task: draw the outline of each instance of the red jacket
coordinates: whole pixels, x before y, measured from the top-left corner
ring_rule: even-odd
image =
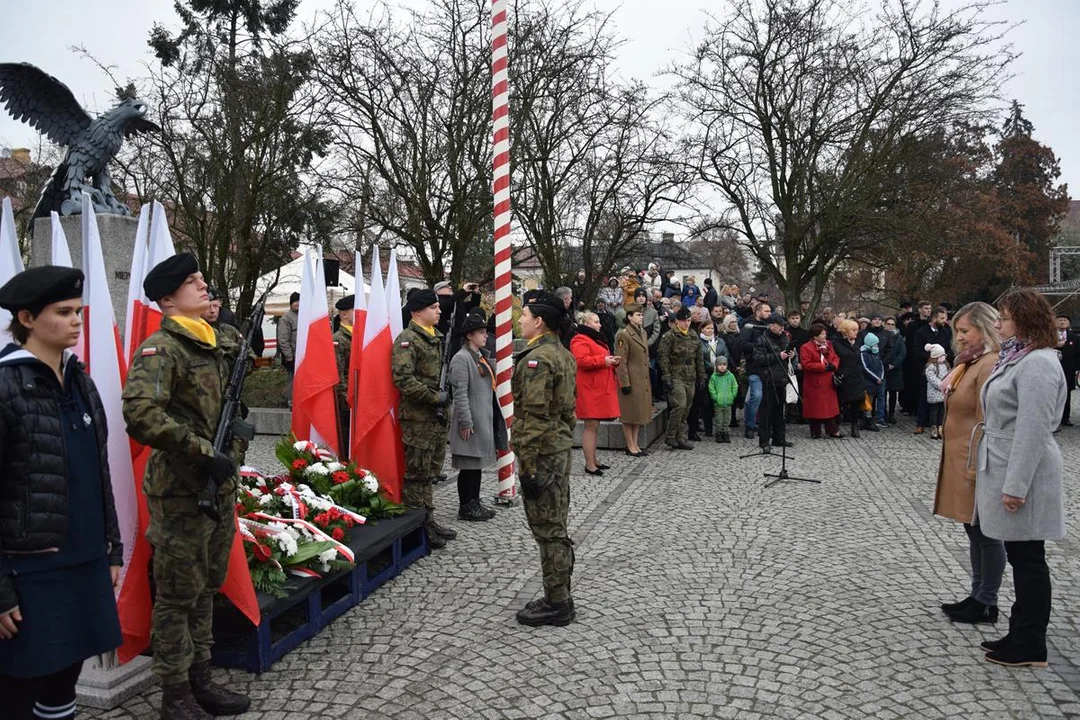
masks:
[[[827,343],[823,351],[812,339],[800,347],[800,362],[803,372],[803,386],[801,390],[803,405],[802,417],[812,420],[823,420],[833,418],[839,415],[839,405],[832,379],[834,372],[826,369],[826,362],[838,368],[840,361],[831,343]]]
[[[617,418],[620,413],[618,398],[618,385],[614,368],[607,365],[605,361],[606,357],[613,354],[610,349],[580,331],[571,341],[570,349],[577,363],[576,387],[576,414],[579,419],[606,419]]]

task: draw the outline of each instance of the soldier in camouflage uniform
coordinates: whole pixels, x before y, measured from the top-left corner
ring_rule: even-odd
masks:
[[[426,289],[411,293],[404,308],[411,316],[410,323],[395,340],[391,356],[393,381],[400,394],[399,418],[405,452],[406,468],[403,486],[403,501],[407,506],[427,509],[426,525],[429,542],[432,548],[444,548],[447,540],[456,538],[456,532],[437,523],[434,518],[433,485],[442,470],[448,439],[448,431],[445,409],[448,404],[448,396],[439,386],[444,354],[444,337],[435,327],[440,317],[439,301],[434,291]]]
[[[569,479],[573,433],[576,424],[575,407],[576,362],[560,341],[559,332],[569,321],[563,301],[549,291],[528,291],[519,323],[523,339],[528,340],[528,347],[515,358],[512,385],[515,411],[511,436],[528,524],[539,547],[545,597],[531,602],[516,615],[518,623],[531,626],[570,624],[575,614],[571,591],[571,580],[574,564],[573,542],[568,535],[568,516],[570,501]]]
[[[152,669],[163,685],[162,719],[185,719],[244,713],[251,703],[246,696],[231,692],[211,681],[209,668],[214,595],[224,582],[235,529],[234,507],[237,482],[235,459],[212,447],[225,392],[239,348],[201,318],[209,303],[207,288],[194,257],[185,253],[167,259],[151,270],[143,284],[148,298],[158,303],[165,315],[160,328],[136,350],[123,393],[123,412],[129,436],[152,449],[143,481],[150,517],[147,537],[154,550],[153,566],[156,594],[152,625],[154,655]],[[199,511],[197,498],[210,477],[217,483],[221,521],[215,522]]]
[[[344,297],[335,304],[340,322],[340,326],[333,336],[336,361],[338,370],[339,382],[336,388],[336,402],[338,418],[340,457],[347,462],[349,455],[350,423],[350,409],[348,401],[348,375],[350,363],[354,315],[355,295],[349,295]]]
[[[675,327],[663,336],[658,346],[658,362],[669,403],[669,414],[665,442],[672,449],[693,449],[687,438],[687,416],[697,385],[704,382],[704,368],[701,359],[701,343],[696,336],[689,333],[691,313],[690,308],[683,307],[675,314]]]

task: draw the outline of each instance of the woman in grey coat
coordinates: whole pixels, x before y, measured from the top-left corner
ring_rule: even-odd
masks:
[[[487,520],[495,516],[495,511],[483,504],[479,497],[482,470],[495,464],[497,450],[507,449],[507,433],[495,395],[495,373],[485,348],[487,339],[486,318],[482,310],[473,309],[462,323],[461,332],[465,342],[451,360],[449,370],[449,382],[453,399],[450,420],[450,443],[452,468],[458,469],[459,519],[477,521]]]
[[[1044,297],[1031,290],[1012,290],[1000,300],[997,327],[1003,342],[1000,357],[980,393],[984,410],[983,435],[978,447],[976,482],[976,518],[986,536],[1003,540],[1008,563],[1012,567],[1015,593],[1007,636],[999,640],[982,643],[989,661],[1008,666],[1047,666],[1046,633],[1051,611],[1051,582],[1044,549],[1045,540],[1060,540],[1065,534],[1062,486],[1062,456],[1052,434],[1061,419],[1067,390],[1056,352],[1057,339],[1054,314]]]

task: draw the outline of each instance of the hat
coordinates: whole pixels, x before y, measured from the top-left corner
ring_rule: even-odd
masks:
[[[644,296],[647,298],[649,294],[649,290],[644,287],[639,287],[634,290],[633,297]]]
[[[934,343],[929,343],[924,346],[924,350],[929,353],[929,356],[933,359],[943,357],[947,354],[941,345]]]
[[[541,310],[553,310],[561,313],[565,312],[565,305],[562,299],[550,291],[543,289],[529,290],[524,296],[523,301],[524,306]]]
[[[683,305],[675,314],[675,320],[687,320],[691,318],[691,312],[689,308]]]
[[[713,282],[711,278],[707,277],[703,282],[703,284],[711,287],[713,284]]]
[[[438,297],[434,291],[430,289],[419,289],[409,295],[403,310],[410,312],[416,312],[428,307],[439,303]]]
[[[451,281],[440,281],[434,285],[433,290],[436,294],[440,290],[446,288],[451,288],[452,286]]]
[[[766,325],[770,325],[775,324],[782,326],[781,327],[785,325],[785,320],[783,316],[777,313],[772,313],[766,320]]]
[[[870,315],[869,319],[872,323],[873,320],[883,320],[883,316],[879,313],[874,313]]]
[[[640,313],[644,311],[640,303],[627,303],[623,309],[628,316],[631,313]]]
[[[1069,320],[1071,325],[1071,316],[1067,314],[1063,313],[1059,313],[1056,315],[1056,319],[1058,319],[1063,318]]]
[[[624,275],[632,272],[632,269],[628,266],[624,266],[619,272],[620,275]]]
[[[42,309],[49,304],[82,297],[84,273],[79,269],[50,265],[30,268],[14,276],[0,288],[0,307],[13,313],[25,309],[36,315]]]
[[[199,265],[194,255],[187,253],[181,253],[170,257],[157,264],[146,276],[143,283],[143,289],[148,299],[155,302],[175,292],[185,281],[190,275],[199,272]]]
[[[474,331],[487,328],[487,319],[483,310],[478,308],[474,308],[468,314],[462,324],[459,333],[461,336],[465,336]]]
[[[293,292],[290,296],[289,302],[291,306],[291,304],[300,301],[300,292]]]
[[[354,308],[355,304],[355,296],[353,293],[342,298],[335,303],[335,308],[338,310],[350,310]]]
[[[868,348],[873,348],[879,344],[879,338],[873,333],[867,333],[864,337],[863,341],[863,345]]]
[[[867,323],[867,325],[870,321],[870,319],[864,316],[857,318],[857,322],[860,323]]]

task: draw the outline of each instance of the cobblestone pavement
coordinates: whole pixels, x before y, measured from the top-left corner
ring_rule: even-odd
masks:
[[[1049,670],[1007,669],[985,662],[978,643],[1003,635],[1007,627],[951,625],[937,605],[967,595],[967,540],[960,525],[930,515],[940,446],[927,435],[914,436],[906,419],[900,426],[859,439],[810,441],[805,426],[792,427],[791,473],[823,480],[821,485],[788,482],[765,490],[761,473],[778,469],[779,458],[736,459],[757,448],[739,436],[732,445],[701,442],[693,452],[672,452],[655,443],[648,459],[601,451],[602,461],[614,466],[601,479],[585,475],[579,450],[575,452],[570,531],[578,549],[574,591],[579,620],[567,628],[526,629],[515,624],[513,612],[540,592],[538,557],[520,506],[502,510],[489,524],[457,521],[455,486],[439,485],[436,494],[441,519],[460,533],[448,548],[420,561],[259,677],[231,670],[231,684],[252,694],[253,708],[243,719],[289,720],[343,718],[927,718],[1080,717],[1080,494],[1075,473],[1067,476],[1070,537],[1047,547],[1055,592]],[[156,718],[156,689],[111,712],[88,717]],[[1080,466],[1080,426],[1058,434],[1070,470]],[[273,463],[269,439],[260,439],[250,460]],[[1001,591],[1003,615],[1013,600],[1010,572]],[[493,492],[494,476],[485,473],[485,487]]]

